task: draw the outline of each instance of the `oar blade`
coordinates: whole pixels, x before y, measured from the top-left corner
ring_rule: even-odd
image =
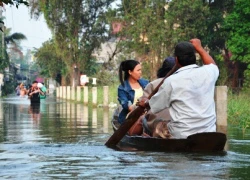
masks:
[[[135,110],[131,112],[126,120],[114,133],[105,144],[106,146],[111,147],[116,145],[124,136],[133,125],[139,118],[144,112],[144,108],[139,106]]]

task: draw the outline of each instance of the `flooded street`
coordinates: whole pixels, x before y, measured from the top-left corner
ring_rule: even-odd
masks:
[[[110,119],[113,109],[107,110],[100,108],[94,108],[59,100],[49,97],[40,104],[40,111],[33,111],[30,107],[29,100],[25,98],[11,97],[2,100],[0,103],[0,179],[210,179],[248,179],[250,174],[250,131],[248,130],[243,134],[241,129],[233,127],[228,127],[228,133],[227,152],[223,154],[172,153],[135,151],[120,151],[108,148],[104,145],[112,133]]]

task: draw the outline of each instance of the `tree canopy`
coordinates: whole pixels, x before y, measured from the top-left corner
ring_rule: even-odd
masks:
[[[30,4],[25,0],[1,0],[0,2],[0,6],[3,6],[3,4],[10,5],[15,5],[16,7],[17,9],[19,5],[23,4],[27,6]]]
[[[223,27],[228,34],[227,38],[226,43],[227,48],[229,49],[232,55],[231,59],[232,61],[247,64],[247,69],[245,72],[245,78],[247,78],[245,81],[245,85],[249,87],[250,85],[250,36],[249,38],[250,30],[250,21],[249,23],[250,15],[250,1],[238,0],[235,3],[235,4],[231,13],[226,16]]]
[[[107,37],[108,33],[108,27],[106,22],[105,13],[113,0],[99,1],[77,0],[76,1],[60,0],[51,1],[47,0],[38,0],[31,3],[33,15],[38,15],[41,13],[43,13],[47,23],[49,27],[52,31],[54,40],[55,48],[56,53],[58,54],[66,66],[66,72],[65,76],[72,77],[74,68],[75,66],[81,70],[84,71],[87,62],[92,58],[92,54],[95,48],[98,48],[102,42],[104,42]],[[69,77],[70,81],[73,79]]]
[[[83,72],[90,68],[95,59],[92,55],[94,50],[98,48],[102,42],[107,41],[111,36],[117,39],[117,49],[123,53],[123,58],[127,59],[131,58],[139,60],[143,63],[146,78],[155,78],[156,71],[166,57],[173,55],[173,51],[176,44],[181,41],[188,41],[193,38],[200,38],[203,44],[216,61],[221,70],[226,69],[226,74],[221,73],[220,78],[224,78],[228,81],[234,81],[231,86],[237,86],[237,80],[239,77],[239,71],[244,71],[245,69],[238,69],[241,64],[249,64],[249,49],[250,45],[249,40],[249,2],[241,0],[170,0],[139,0],[135,1],[123,0],[117,9],[111,9],[110,5],[114,0],[99,1],[77,0],[76,1],[58,0],[51,1],[47,0],[32,0],[31,5],[33,15],[39,15],[43,13],[47,23],[53,34],[53,41],[55,48],[56,57],[62,61],[66,67],[64,70],[66,76],[72,76],[72,66],[76,66]],[[120,25],[119,30],[113,32],[111,28],[115,24]],[[236,67],[237,62],[242,63]]]

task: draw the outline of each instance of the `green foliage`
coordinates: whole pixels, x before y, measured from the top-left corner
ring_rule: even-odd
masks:
[[[9,66],[10,62],[9,61],[8,55],[5,48],[3,49],[4,48],[0,48],[1,49],[0,54],[1,52],[0,57],[0,73],[3,73],[4,69]]]
[[[226,16],[224,26],[223,26],[225,30],[229,35],[226,42],[227,47],[230,51],[232,54],[231,60],[238,61],[245,63],[249,65],[250,63],[250,35],[249,37],[250,31],[250,21],[249,23],[250,15],[250,1],[238,0],[237,0],[231,13]],[[249,80],[245,81],[245,85],[249,85]],[[245,72],[245,74],[249,74],[249,72]]]
[[[107,38],[108,30],[105,13],[110,4],[114,1],[112,0],[100,1],[78,0],[74,1],[62,0],[48,1],[50,0],[38,0],[40,1],[31,3],[32,7],[32,11],[35,15],[39,15],[41,11],[44,15],[47,23],[49,27],[54,33],[54,38],[55,48],[56,54],[60,57],[66,68],[63,68],[67,71],[64,73],[73,75],[73,70],[72,66],[77,66],[80,71],[84,72],[90,70],[88,63],[92,63],[92,54],[94,50],[99,47],[101,43]]]
[[[121,6],[117,9],[109,12],[109,20],[111,23],[118,22],[122,24],[122,31],[117,34],[122,40],[118,42],[118,49],[121,49],[123,54],[125,55],[125,59],[136,59],[144,63],[150,62],[152,65],[147,74],[150,78],[154,78],[149,76],[159,67],[161,62],[157,61],[164,58],[165,54],[169,54],[169,50],[166,46],[170,47],[166,33],[167,29],[164,22],[165,11],[164,6],[166,5],[166,1],[162,0],[156,1],[149,0],[131,1],[127,0],[122,2]],[[147,73],[143,73],[143,77]]]
[[[209,42],[208,36],[211,37],[214,32],[219,30],[214,30],[216,24],[220,19],[215,20],[215,18],[212,19],[213,15],[210,10],[214,7],[216,3],[211,4],[197,0],[193,0],[191,4],[189,0],[174,0],[170,1],[160,0],[144,0],[134,1],[124,0],[119,8],[115,11],[111,10],[109,16],[114,16],[113,18],[109,18],[111,22],[121,22],[123,25],[122,31],[117,35],[127,40],[119,43],[120,48],[127,52],[136,52],[136,58],[146,61],[144,64],[150,74],[149,76],[154,77],[158,68],[161,64],[163,59],[168,56],[173,55],[173,51],[176,44],[181,41],[188,41],[193,38],[200,38],[205,46]],[[213,25],[208,27],[213,30],[209,32],[207,24]],[[210,43],[210,45],[218,46],[216,44]],[[219,17],[223,17],[222,12]],[[211,49],[215,49],[217,48],[209,47]]]
[[[21,33],[14,33],[10,35],[5,37],[5,43],[8,44],[10,43],[14,44],[21,40],[26,40],[27,39],[25,35]]]
[[[109,92],[108,96],[109,102],[115,102],[113,103],[119,104],[118,99],[118,94],[117,94],[118,92],[117,91],[118,83],[115,83],[111,85],[110,83],[109,88]],[[97,98],[98,96],[97,100],[98,98],[98,104],[102,104],[103,102],[103,96],[104,98],[105,94],[103,94],[103,86],[98,86],[98,93]]]
[[[217,86],[229,85],[228,82],[228,74],[227,69],[223,60],[223,58],[221,54],[219,55],[218,55],[215,57],[217,61],[217,63],[216,63],[219,69],[219,77],[216,83]]]
[[[246,91],[249,90],[250,86],[250,65],[248,64],[247,68],[244,72],[244,78],[245,76],[243,89],[244,90]]]
[[[121,39],[118,46],[122,53],[126,55],[125,59],[131,58],[140,60],[145,68],[143,76],[148,79],[154,78],[157,70],[166,56],[172,55],[176,43],[183,41],[187,41],[193,38],[200,38],[204,47],[206,46],[219,65],[221,70],[220,78],[218,84],[225,84],[232,73],[229,65],[225,66],[223,63],[216,59],[223,51],[228,52],[228,48],[233,54],[233,60],[241,61],[248,64],[249,58],[249,49],[250,45],[249,40],[249,2],[241,0],[216,0],[212,1],[202,0],[174,0],[170,1],[162,0],[136,0],[138,1],[125,0],[121,1],[121,5],[115,10],[109,8],[111,3],[115,0],[101,1],[75,0],[77,1],[59,0],[50,1],[48,0],[38,0],[31,3],[33,14],[38,15],[43,12],[49,28],[54,32],[55,51],[66,67],[63,70],[65,75],[72,75],[72,66],[75,65],[83,72],[89,76],[98,71],[99,67],[95,65],[92,55],[93,51],[100,46],[100,44],[110,37],[110,25],[114,22],[118,22],[122,24],[122,31],[115,35]],[[50,73],[45,68],[44,73]],[[225,16],[227,22],[224,24]],[[104,68],[109,68],[104,65]]]
[[[172,33],[173,40],[175,44],[181,41],[188,41],[193,38],[198,38],[202,40],[207,34],[206,29],[206,24],[210,14],[209,13],[209,6],[206,4],[202,3],[202,1],[198,0],[193,0],[191,4],[189,0],[175,0],[168,4],[170,5],[169,6],[166,18],[171,29],[174,29],[174,31],[170,31],[171,35]]]
[[[118,82],[118,76],[115,72],[106,70],[104,69],[100,69],[96,75],[97,80],[97,84],[100,85],[102,85],[107,86],[112,85]],[[115,74],[117,75],[114,75]]]
[[[245,129],[250,127],[250,113],[249,108],[250,108],[249,104],[250,98],[249,93],[243,93],[239,95],[229,93],[228,100],[228,120],[231,125],[235,125]]]
[[[203,44],[207,45],[208,46],[210,50],[210,54],[216,56],[221,53],[221,49],[222,50],[226,49],[225,42],[228,36],[228,32],[226,31],[222,28],[222,24],[224,23],[225,16],[229,13],[230,13],[234,5],[234,0],[215,0],[212,2],[207,3],[209,7],[209,15],[206,20],[206,25],[205,36],[202,40]]]
[[[109,85],[109,91],[108,98],[109,102],[113,102],[117,104],[119,104],[118,99],[117,88],[119,84],[118,83],[114,83],[116,84]],[[104,94],[103,93],[103,86],[99,85],[97,87],[97,104],[103,104],[103,97],[108,95]],[[92,93],[89,93],[88,100],[90,102],[92,102]],[[89,86],[89,92],[91,92],[91,86]],[[83,98],[83,95],[82,96]]]
[[[37,50],[35,54],[36,60],[36,62],[39,66],[41,70],[41,74],[45,76],[45,77],[49,77],[56,78],[56,77],[58,73],[64,74],[65,64],[60,57],[56,52],[55,46],[55,42],[52,40],[45,42],[41,48]]]
[[[96,62],[96,59],[92,58],[88,59],[87,58],[85,63],[86,63],[83,73],[84,74],[85,74],[89,76],[93,76],[101,69],[101,65]]]
[[[13,77],[9,77],[11,78],[10,81],[7,82],[3,85],[5,86],[2,86],[2,96],[6,96],[11,93],[13,93],[15,89],[15,85],[16,85],[14,82],[14,81]]]
[[[228,37],[227,41],[227,45],[230,50],[232,53],[232,59],[237,60],[248,63],[250,62],[250,39],[249,35],[250,31],[250,21],[249,23],[250,15],[250,2],[248,1],[241,0],[237,0],[234,7],[233,12],[226,17],[224,26],[225,30],[229,31],[230,36]]]
[[[15,5],[16,7],[17,9],[19,5],[23,4],[27,6],[29,6],[29,3],[27,1],[23,0],[1,0],[0,3],[1,7],[3,4],[2,3],[6,4],[7,5]]]
[[[26,39],[26,36],[21,33],[14,33],[10,35],[8,35],[9,31],[7,28],[4,32],[6,36],[4,38],[4,48],[1,44],[0,51],[0,72],[3,72],[4,68],[8,67],[10,62],[9,61],[9,56],[6,50],[7,46],[11,45],[11,48],[10,46],[9,50],[11,54],[13,51],[21,53],[17,45],[20,41]],[[1,43],[2,41],[3,36],[0,36]]]

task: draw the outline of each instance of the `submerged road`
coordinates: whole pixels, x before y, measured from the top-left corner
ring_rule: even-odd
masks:
[[[228,126],[228,134],[227,151],[223,154],[172,153],[135,151],[119,151],[103,146],[113,132],[110,123],[110,119],[113,110],[104,110],[101,108],[94,108],[64,101],[57,100],[53,97],[49,97],[41,103],[39,112],[34,112],[30,107],[28,98],[12,97],[8,97],[0,101],[0,179],[155,179],[244,179],[248,179],[250,174],[250,131],[248,130],[243,134],[241,129]]]

